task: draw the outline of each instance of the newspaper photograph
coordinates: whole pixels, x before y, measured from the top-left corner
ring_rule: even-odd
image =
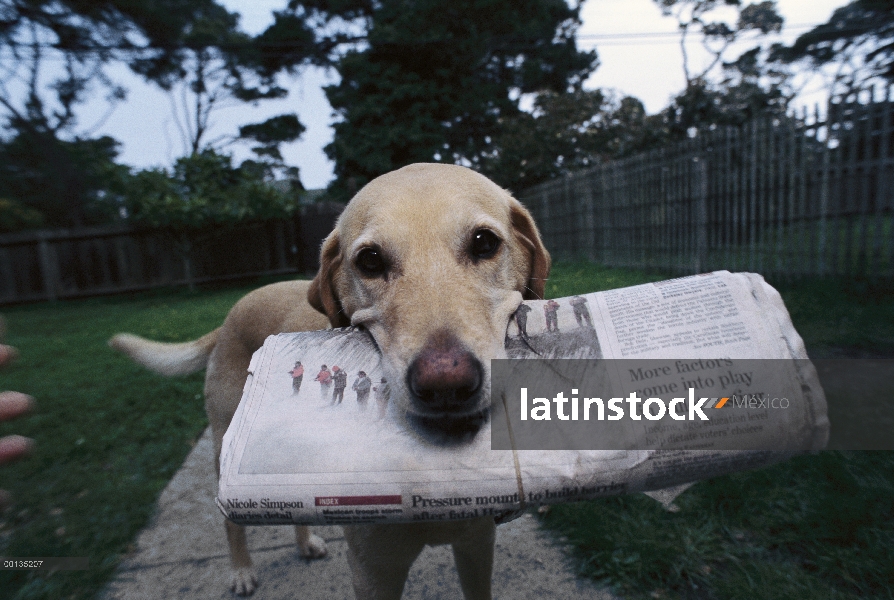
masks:
[[[815,372],[779,294],[756,274],[720,272],[547,301],[524,301],[512,318],[505,336],[506,359],[493,361],[491,420],[469,443],[446,447],[426,442],[407,427],[390,398],[390,385],[375,343],[365,331],[353,328],[272,335],[252,358],[242,400],[224,439],[217,504],[228,519],[241,524],[343,524],[450,520],[489,516],[501,521],[530,506],[644,491],[665,501],[693,481],[777,462],[795,454],[818,451],[826,445],[829,427],[825,399]],[[768,388],[791,404],[785,412],[762,408]],[[758,377],[759,361],[773,362],[767,373]]]

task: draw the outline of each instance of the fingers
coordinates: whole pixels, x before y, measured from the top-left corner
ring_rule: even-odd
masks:
[[[18,355],[18,351],[13,347],[1,344],[0,345],[0,366],[7,364],[13,361]]]
[[[33,409],[34,401],[30,396],[17,392],[0,392],[0,421],[4,421],[12,419],[27,413]]]
[[[30,411],[33,406],[33,399],[27,395],[16,392],[2,392],[0,396],[0,421],[11,419]],[[0,465],[10,462],[29,453],[33,445],[33,440],[17,435],[12,435],[0,438]],[[0,489],[0,510],[9,502],[9,494]]]
[[[21,457],[28,453],[31,449],[34,442],[30,439],[16,434],[0,438],[0,464],[5,464]]]
[[[34,402],[31,397],[18,392],[1,392],[0,397],[0,422],[11,419],[32,411]],[[8,463],[29,453],[33,445],[33,440],[17,435],[12,435],[0,438],[0,464]],[[0,343],[0,366],[8,364],[18,356],[18,351],[13,347]],[[0,510],[5,509],[11,502],[10,494],[4,490],[0,490]],[[3,324],[0,320],[0,335],[2,335]]]

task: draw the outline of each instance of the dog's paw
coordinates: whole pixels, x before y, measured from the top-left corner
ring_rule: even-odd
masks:
[[[233,570],[232,578],[230,586],[231,591],[235,592],[238,596],[249,596],[253,594],[257,586],[257,579],[251,567],[241,567]]]
[[[299,552],[301,557],[310,559],[326,557],[327,549],[325,541],[317,535],[310,534],[305,544],[299,544]]]

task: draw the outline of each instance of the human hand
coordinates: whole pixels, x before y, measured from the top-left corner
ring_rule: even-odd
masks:
[[[18,392],[1,392],[0,397],[0,421],[10,420],[31,411],[34,403],[33,398]],[[0,464],[8,463],[28,453],[33,445],[33,440],[17,435],[11,435],[0,438]],[[15,348],[0,344],[0,366],[7,364],[13,360],[18,354]],[[6,507],[10,499],[9,493],[4,490],[0,490],[0,508]]]

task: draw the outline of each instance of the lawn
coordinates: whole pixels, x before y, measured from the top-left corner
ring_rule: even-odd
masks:
[[[823,452],[817,455],[799,457],[766,469],[720,477],[699,483],[677,498],[678,512],[669,512],[643,494],[554,506],[540,518],[543,524],[570,540],[578,573],[607,583],[626,598],[672,598],[729,600],[780,599],[894,598],[894,452]],[[894,293],[890,287],[862,282],[814,281],[778,286],[812,356],[894,356]],[[563,265],[549,282],[548,295],[560,296],[639,283],[651,279],[648,274],[579,265]]]
[[[61,572],[50,575],[20,571],[0,571],[0,598],[31,599],[92,598],[110,576],[120,558],[152,514],[157,496],[178,468],[207,423],[202,400],[203,374],[173,379],[156,376],[111,351],[105,341],[116,332],[128,331],[165,341],[182,341],[194,338],[218,326],[233,303],[253,286],[239,289],[161,292],[4,308],[9,329],[7,341],[20,349],[20,359],[0,373],[0,388],[26,392],[37,398],[37,410],[31,417],[0,425],[0,435],[18,433],[36,439],[36,448],[30,459],[0,469],[0,487],[13,492],[15,504],[0,517],[0,555],[24,557],[49,556],[89,556],[90,570]]]
[[[0,598],[32,599],[93,598],[151,515],[158,495],[182,462],[206,424],[202,399],[202,374],[169,380],[149,373],[108,349],[106,339],[123,330],[170,342],[192,339],[217,326],[231,305],[255,284],[241,288],[159,292],[6,308],[9,339],[22,352],[18,361],[0,373],[0,389],[17,389],[38,398],[38,410],[29,418],[0,425],[0,435],[16,432],[35,438],[37,445],[31,458],[0,470],[0,486],[13,492],[16,504],[0,516],[0,556],[89,556],[91,569],[46,575],[0,570]],[[643,495],[558,506],[542,517],[544,524],[570,538],[581,574],[608,582],[629,597],[768,598],[892,597],[894,572],[894,459],[890,453],[821,453],[767,469],[702,482],[679,497],[680,512],[671,514]],[[894,295],[891,290],[862,283],[853,291],[828,281],[780,287],[795,322],[812,352],[830,355],[894,355]],[[555,297],[626,286],[664,278],[653,274],[581,264],[559,264],[548,281],[548,293]]]

